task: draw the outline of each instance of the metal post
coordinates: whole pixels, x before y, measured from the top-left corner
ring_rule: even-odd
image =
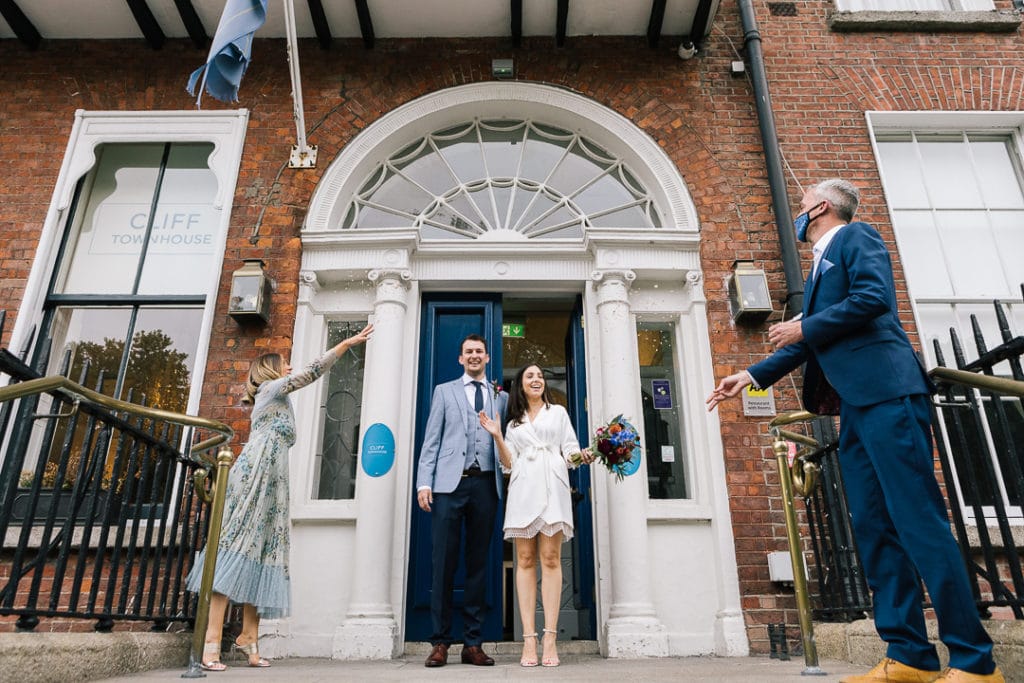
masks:
[[[210,603],[225,501],[228,475],[233,459],[231,449],[223,445],[218,452],[216,478],[211,499],[204,501],[211,505],[207,537],[206,552],[197,604],[192,646],[187,670],[181,677],[188,678],[206,677],[199,665],[201,661],[209,618]],[[201,483],[205,472],[196,472],[196,492],[202,491]]]
[[[802,638],[806,668],[802,671],[802,675],[827,675],[818,665],[818,658],[814,636],[812,616],[807,588],[807,581],[794,504],[792,481],[788,459],[789,445],[785,438],[775,431],[772,447],[776,456],[785,511],[787,537],[791,557],[794,579],[794,589]]]
[[[283,0],[283,4],[287,39],[287,52],[292,85],[293,111],[297,132],[297,144],[293,146],[289,160],[289,168],[315,168],[317,156],[317,146],[308,146],[306,137],[297,41],[294,7],[293,0]]]

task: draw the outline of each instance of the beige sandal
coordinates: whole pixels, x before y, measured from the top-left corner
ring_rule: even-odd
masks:
[[[220,643],[205,643],[200,664],[200,668],[207,671],[218,672],[225,671],[228,667],[220,661]],[[217,659],[211,657],[216,655]]]
[[[235,649],[241,652],[247,656],[248,666],[258,668],[264,668],[272,666],[269,661],[259,656],[257,643],[255,641],[243,646],[236,642],[234,644]],[[257,657],[256,663],[253,663],[252,658]]]
[[[520,664],[523,667],[536,667],[538,664],[538,660],[535,654],[533,659],[527,659],[525,655],[521,657]],[[535,639],[535,648],[537,644],[536,640],[539,634],[535,633],[523,634],[524,646],[525,649],[525,642],[527,638],[531,638]]]
[[[542,666],[547,667],[556,667],[560,665],[560,660],[557,654],[549,657],[545,647],[544,657],[542,661]],[[552,634],[557,642],[557,630],[554,630],[543,628],[542,631],[546,634]]]

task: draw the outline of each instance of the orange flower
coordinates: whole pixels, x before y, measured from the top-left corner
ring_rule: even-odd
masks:
[[[618,434],[622,429],[621,425],[616,423],[609,426],[608,432],[612,434]]]

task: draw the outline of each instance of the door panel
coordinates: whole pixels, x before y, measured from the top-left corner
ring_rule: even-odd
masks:
[[[424,295],[420,343],[420,373],[417,392],[416,432],[414,460],[414,473],[417,467],[432,395],[436,385],[460,377],[464,371],[458,363],[460,342],[469,334],[478,333],[486,339],[491,360],[487,370],[488,378],[501,377],[501,295]],[[412,507],[409,558],[409,572],[406,617],[406,641],[426,641],[432,633],[430,613],[431,563],[431,518],[414,503]],[[502,529],[504,507],[500,504],[489,557],[488,596],[489,612],[481,633],[485,641],[502,641],[501,613],[502,563]],[[462,597],[465,578],[464,563],[461,556],[455,582],[452,636],[458,641],[462,635]],[[416,495],[414,474],[412,496]]]

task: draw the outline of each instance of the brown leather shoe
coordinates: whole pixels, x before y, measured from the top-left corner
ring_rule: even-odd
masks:
[[[465,664],[471,664],[477,666],[493,666],[495,663],[493,659],[484,652],[480,646],[464,646],[461,653],[461,661]]]
[[[447,664],[448,653],[449,645],[442,643],[434,645],[430,653],[425,662],[425,667],[441,667]]]

